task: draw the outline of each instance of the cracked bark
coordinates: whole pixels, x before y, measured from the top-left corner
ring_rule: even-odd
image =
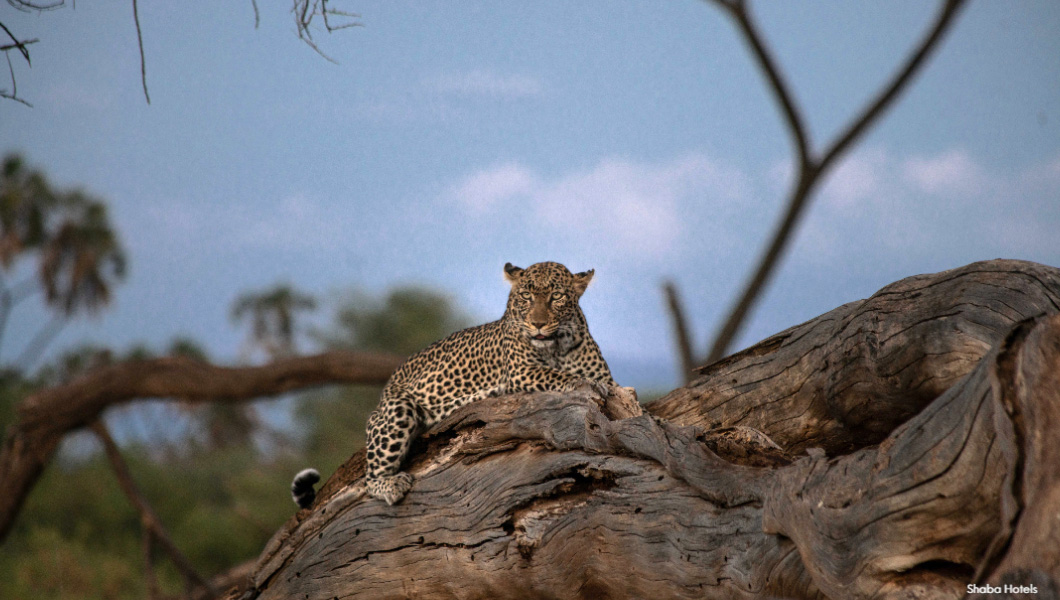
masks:
[[[700,370],[699,379],[639,411],[623,393],[604,399],[589,392],[522,394],[484,400],[463,408],[416,442],[409,468],[417,480],[406,500],[392,507],[364,496],[362,450],[324,485],[314,506],[295,515],[266,547],[248,581],[229,595],[233,598],[960,598],[970,582],[1038,585],[1038,598],[1055,598],[1060,571],[1060,451],[1054,441],[1060,418],[1060,270],[1030,263],[995,261],[897,282],[864,301],[849,304]]]

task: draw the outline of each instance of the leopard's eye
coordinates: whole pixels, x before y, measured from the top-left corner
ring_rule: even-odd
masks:
[[[553,292],[551,296],[552,300],[561,300],[565,298],[566,296],[567,295],[562,292],[560,292],[556,291],[558,292]]]
[[[532,295],[528,292],[523,291],[519,294],[522,299],[526,300],[530,300],[532,299]]]

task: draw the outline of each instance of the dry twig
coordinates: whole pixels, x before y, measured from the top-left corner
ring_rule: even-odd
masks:
[[[132,0],[133,13],[137,36],[141,66],[141,77],[143,90],[147,104],[151,103],[146,82],[145,58],[144,53],[142,33],[138,13],[138,7],[137,0]]]
[[[328,4],[328,0],[293,0],[292,12],[294,12],[298,37],[321,56],[330,62],[338,64],[335,60],[323,52],[316,44],[312,36],[311,26],[315,18],[320,17],[324,24],[325,30],[329,33],[346,28],[363,26],[362,23],[352,20],[343,23],[333,24],[328,18],[358,19],[361,15],[332,8]]]

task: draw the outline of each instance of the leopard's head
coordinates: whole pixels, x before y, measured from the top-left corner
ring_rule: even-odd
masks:
[[[571,331],[578,324],[580,313],[577,303],[593,277],[594,270],[573,274],[563,265],[553,262],[542,262],[523,269],[507,263],[504,268],[505,276],[512,287],[508,302],[507,315],[518,323],[523,334],[535,345],[554,343],[558,336]]]

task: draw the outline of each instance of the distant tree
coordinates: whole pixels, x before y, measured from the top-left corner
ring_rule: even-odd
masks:
[[[375,300],[363,295],[356,295],[336,312],[335,327],[325,332],[317,331],[314,336],[328,348],[388,352],[406,355],[413,353],[457,330],[467,327],[470,322],[468,317],[455,307],[450,299],[440,293],[421,287],[404,287],[393,290],[382,300]]]
[[[15,365],[23,369],[31,367],[69,319],[83,313],[94,314],[109,303],[114,285],[124,278],[127,266],[125,253],[111,224],[104,203],[79,190],[67,191],[54,190],[40,171],[27,169],[21,156],[11,154],[5,157],[0,175],[0,348],[12,308],[33,296],[43,293],[43,300],[54,315],[22,349]],[[20,264],[36,261],[36,274],[26,275]],[[12,276],[23,277],[18,282],[7,281]]]
[[[269,357],[273,359],[296,354],[295,323],[298,314],[315,310],[317,305],[314,297],[296,290],[287,284],[278,284],[272,288],[261,291],[242,294],[234,301],[231,311],[231,317],[234,322],[240,322],[246,318],[250,318],[251,328],[245,351],[248,355],[253,348],[259,348]]]
[[[11,267],[17,258],[26,252],[39,247],[45,240],[45,227],[46,217],[55,203],[55,196],[42,172],[27,169],[22,158],[14,153],[4,157],[0,175],[0,265],[5,271]]]
[[[82,310],[93,313],[110,302],[113,283],[124,277],[126,270],[126,258],[116,235],[110,224],[105,205],[88,197],[79,191],[60,197],[57,207],[58,216],[56,229],[48,237],[41,249],[40,275],[48,304],[68,317]]]

